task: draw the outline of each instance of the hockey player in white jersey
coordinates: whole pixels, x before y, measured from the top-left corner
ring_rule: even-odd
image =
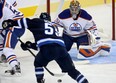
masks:
[[[77,58],[82,59],[86,59],[93,58],[100,55],[101,54],[102,56],[101,51],[101,45],[102,47],[102,52],[103,50],[106,54],[104,55],[109,55],[110,49],[110,45],[106,43],[105,44],[101,44],[98,43],[101,43],[101,38],[98,33],[98,31],[96,27],[96,25],[93,20],[91,15],[86,11],[82,9],[81,8],[80,3],[76,0],[72,0],[70,3],[70,4],[69,8],[62,11],[55,20],[56,25],[59,26],[63,27],[64,29],[63,37],[66,47],[68,51],[70,50],[74,42],[75,44],[76,42],[77,48],[78,50],[79,48],[79,53],[77,57]],[[95,48],[95,45],[98,46],[95,44],[100,44],[98,48],[97,46],[96,49],[93,50],[93,46],[92,48],[93,45],[94,47]],[[93,41],[94,39],[95,43],[91,42],[92,39]],[[105,46],[105,50],[104,48],[103,46]],[[82,51],[83,48],[84,51]],[[98,53],[99,51],[100,53],[100,54]],[[84,49],[83,47],[84,45]],[[88,47],[89,45],[89,49]],[[80,51],[81,48],[81,52]],[[90,48],[91,47],[91,50]],[[95,55],[96,54],[98,55]],[[83,57],[80,57],[81,56]]]
[[[5,73],[8,73],[12,75],[15,74],[15,71],[18,71],[18,73],[22,72],[20,70],[20,66],[18,61],[16,57],[16,55],[13,51],[13,50],[15,47],[18,41],[17,38],[15,38],[9,30],[4,30],[2,27],[2,23],[4,20],[11,19],[16,20],[22,18],[24,16],[20,11],[13,7],[16,6],[16,1],[12,0],[12,2],[5,0],[0,0],[0,55],[4,54],[6,57],[7,61],[10,65],[12,67],[11,70],[6,70]],[[11,30],[12,32],[16,32],[17,33],[19,37],[24,33],[24,31],[23,29],[21,33],[20,33],[15,29],[12,28]]]
[[[2,42],[4,38],[1,37],[0,42],[1,42],[0,45],[0,63],[3,64],[5,64],[7,62],[6,59],[5,55],[2,53],[3,46]],[[6,0],[8,3],[15,7],[16,5],[17,7],[17,3],[16,0]],[[1,18],[0,21],[2,21]],[[1,0],[1,1],[2,1],[3,0]],[[0,28],[0,30],[1,30],[1,29]],[[4,66],[5,66],[6,65],[4,65]]]
[[[8,1],[12,6],[16,7],[17,5],[17,4],[16,0],[5,0]]]

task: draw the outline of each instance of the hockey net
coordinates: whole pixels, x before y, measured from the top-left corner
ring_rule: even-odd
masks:
[[[112,1],[114,0],[95,0],[91,1],[91,2],[87,0],[83,2],[82,0],[79,0],[80,4],[81,4],[81,8],[87,10],[87,12],[91,14],[93,18],[93,19],[95,22],[99,31],[99,33],[103,41],[115,40],[115,32],[114,30],[115,26],[114,26],[116,23],[113,23],[116,17],[114,16],[113,15],[114,12],[111,12],[114,10],[112,9],[116,10],[116,8],[114,8],[113,8],[112,4],[113,6]],[[53,21],[57,16],[59,12],[60,13],[63,9],[69,8],[69,5],[71,0],[39,0],[38,8],[37,9],[34,16],[40,16],[38,15],[42,12],[46,12],[46,11],[50,13]]]

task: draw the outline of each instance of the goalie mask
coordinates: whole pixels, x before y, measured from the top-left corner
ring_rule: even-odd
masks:
[[[40,14],[40,19],[42,19],[46,20],[51,21],[51,16],[47,13],[45,12]]]
[[[80,3],[76,0],[74,0],[70,2],[70,11],[72,15],[72,16],[74,20],[77,16],[78,13],[79,15],[80,7]]]

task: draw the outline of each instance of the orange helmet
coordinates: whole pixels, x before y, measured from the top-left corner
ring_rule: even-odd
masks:
[[[73,18],[77,18],[76,17],[80,10],[80,3],[76,0],[72,0],[70,3],[70,7],[69,5],[71,13]]]

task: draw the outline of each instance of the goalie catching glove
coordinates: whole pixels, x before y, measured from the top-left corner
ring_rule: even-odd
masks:
[[[25,42],[27,43],[21,43],[21,47],[23,50],[27,50],[31,48],[32,49],[37,50],[36,43],[32,43],[29,41]]]
[[[2,23],[3,30],[4,29],[6,29],[10,27],[13,27],[15,24],[14,20],[8,19],[9,20],[4,20]]]

